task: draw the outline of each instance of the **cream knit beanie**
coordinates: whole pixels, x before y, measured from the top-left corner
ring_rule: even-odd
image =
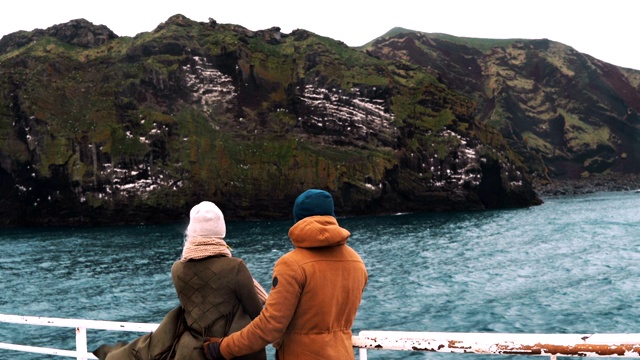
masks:
[[[190,221],[186,232],[187,236],[194,237],[209,237],[224,238],[226,234],[226,227],[223,214],[219,208],[213,203],[208,201],[204,201],[193,207],[190,213]]]

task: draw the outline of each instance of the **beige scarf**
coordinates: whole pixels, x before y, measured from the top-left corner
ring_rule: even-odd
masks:
[[[232,257],[231,252],[229,247],[222,238],[214,237],[204,237],[186,236],[182,254],[180,261],[185,262],[194,259],[200,259],[211,256],[220,256]],[[254,285],[258,296],[262,304],[264,305],[268,296],[268,295],[262,286],[253,278]]]

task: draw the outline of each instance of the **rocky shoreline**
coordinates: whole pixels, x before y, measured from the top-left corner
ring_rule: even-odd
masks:
[[[602,176],[593,176],[588,178],[576,179],[556,179],[545,182],[538,181],[534,182],[534,189],[539,197],[547,197],[586,194],[600,192],[627,191],[635,191],[640,189],[640,175],[604,175]]]

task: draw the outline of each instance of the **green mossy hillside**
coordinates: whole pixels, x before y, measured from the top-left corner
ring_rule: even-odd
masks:
[[[113,37],[101,43],[84,44],[50,31],[17,34],[0,45],[0,90],[0,160],[4,208],[17,209],[3,212],[2,225],[45,225],[145,223],[184,219],[190,207],[202,200],[216,201],[229,218],[288,218],[292,202],[301,191],[313,187],[328,189],[335,197],[337,212],[345,216],[410,211],[439,211],[532,205],[539,203],[527,178],[518,178],[513,168],[526,172],[517,154],[490,150],[506,148],[506,143],[484,127],[474,125],[475,102],[446,86],[423,68],[403,61],[385,61],[325,37],[301,29],[285,35],[276,28],[253,32],[238,25],[196,22],[177,14],[153,30],[133,37]],[[501,201],[483,187],[483,170],[498,174],[496,194],[510,194]],[[64,34],[99,31],[89,24],[81,22]],[[486,168],[483,163],[496,164],[498,170]]]

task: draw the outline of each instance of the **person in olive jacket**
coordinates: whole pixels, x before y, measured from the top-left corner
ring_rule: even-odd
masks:
[[[226,232],[226,226],[222,212],[213,202],[203,201],[190,211],[190,222],[186,232],[186,237],[181,259],[175,262],[171,270],[172,279],[183,310],[188,332],[182,336],[177,345],[177,356],[184,350],[186,359],[202,358],[204,354],[200,345],[204,338],[215,336],[225,336],[244,327],[261,312],[267,296],[264,290],[253,278],[243,260],[231,256],[230,249],[224,239]],[[267,359],[264,347],[255,349],[243,359]]]
[[[213,202],[204,201],[192,208],[190,212],[190,221],[185,234],[185,240],[181,258],[172,265],[171,274],[180,305],[169,312],[154,332],[142,336],[127,344],[123,342],[113,345],[102,345],[92,353],[100,360],[129,360],[152,359],[190,360],[206,359],[201,343],[207,338],[213,336],[222,337],[239,330],[250,323],[261,311],[267,296],[264,290],[252,277],[246,265],[241,259],[232,257],[230,250],[225,241],[226,227],[223,214]],[[255,348],[240,359],[266,360],[266,352],[264,346]]]
[[[294,224],[288,232],[295,249],[282,256],[276,263],[273,270],[272,287],[264,308],[258,317],[243,329],[222,338],[211,337],[203,345],[207,359],[232,359],[257,350],[271,343],[276,349],[277,360],[332,359],[355,359],[352,343],[352,327],[368,278],[364,262],[356,252],[346,244],[351,232],[339,226],[335,217],[333,198],[327,191],[310,189],[298,196],[293,206]]]

